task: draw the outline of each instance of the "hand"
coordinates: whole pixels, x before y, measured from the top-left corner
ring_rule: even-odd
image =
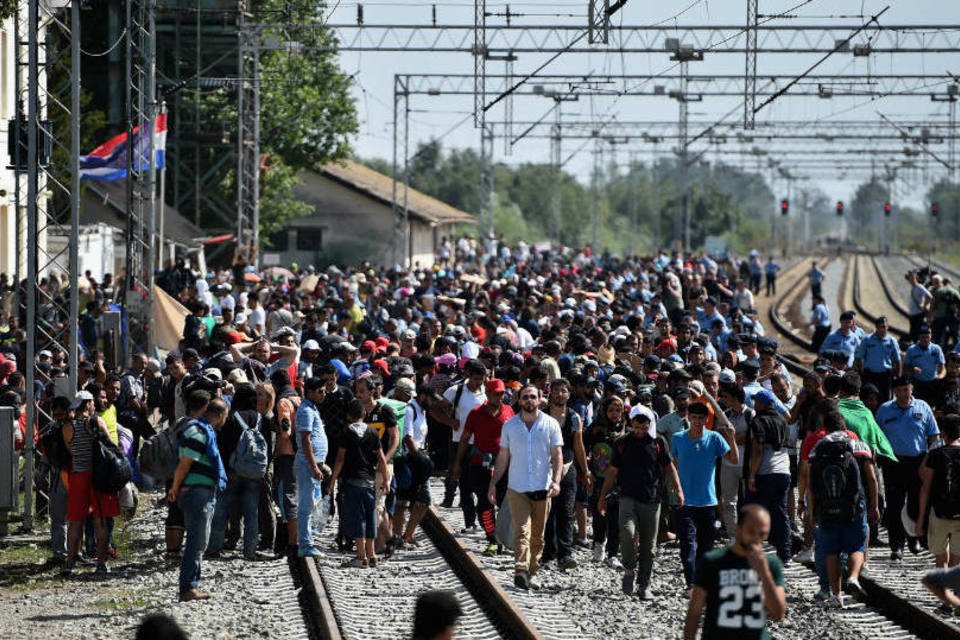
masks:
[[[678,489],[676,496],[676,500],[677,502],[676,507],[679,508],[684,506],[685,502],[685,497],[683,493],[682,489]]]
[[[588,473],[584,474],[582,482],[584,488],[588,492],[592,491],[594,484],[594,480],[592,474]]]
[[[750,478],[748,481],[747,485],[748,491],[753,492],[751,493],[756,493],[757,489],[756,480],[755,478]]]
[[[320,467],[315,462],[310,469],[312,477],[316,480],[322,480],[322,472]]]
[[[491,482],[488,488],[487,498],[490,504],[497,505],[496,485]]]
[[[923,537],[925,534],[925,524],[922,520],[918,520],[915,526],[915,532],[917,535],[917,537]],[[873,508],[869,515],[871,522],[874,522],[873,517]],[[877,515],[879,518],[879,510],[877,510]]]
[[[560,493],[560,488],[559,483],[555,482],[551,482],[551,484],[548,490],[548,497],[552,498],[556,496]]]
[[[604,496],[599,499],[597,507],[599,512],[602,516],[605,516],[607,512],[607,508],[606,497]]]
[[[168,502],[173,503],[177,502],[179,491],[179,487],[173,485],[168,492],[167,497]]]
[[[750,566],[757,574],[760,574],[767,570],[767,559],[760,544],[755,543],[747,546],[747,559]]]
[[[451,472],[451,477],[455,480],[459,481],[461,474],[461,469],[459,463],[454,465],[454,466]]]

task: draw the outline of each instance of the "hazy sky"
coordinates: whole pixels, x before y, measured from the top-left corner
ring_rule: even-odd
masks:
[[[473,73],[473,58],[467,53],[401,53],[343,52],[340,61],[343,68],[356,77],[355,95],[362,127],[354,145],[359,156],[392,158],[393,84],[394,74]],[[799,5],[790,18],[777,18],[768,25],[812,24],[850,27],[850,33],[889,4],[880,22],[885,25],[960,25],[960,10],[955,0],[870,1],[850,0],[760,0],[760,14],[779,14]],[[757,120],[819,122],[842,120],[879,120],[878,111],[895,121],[926,120],[947,124],[948,104],[931,100],[930,95],[873,99],[863,96],[824,98],[783,96],[758,113]],[[472,95],[412,96],[410,102],[410,150],[419,142],[443,135],[444,147],[479,147],[479,131],[472,126]],[[628,26],[741,25],[745,23],[745,0],[686,0],[656,3],[629,0],[612,22]],[[960,74],[960,54],[875,54],[866,58],[838,52],[816,69],[815,75],[936,74],[929,92],[945,92],[948,71]],[[665,53],[618,54],[616,37],[611,37],[611,47],[597,45],[594,53],[564,53],[545,68],[542,74],[665,74],[656,83],[672,88],[679,72]],[[618,120],[677,121],[679,103],[665,96],[623,97],[589,95],[563,105],[563,119],[580,121],[615,116]],[[365,25],[404,24],[429,25],[434,4],[439,24],[472,25],[473,2],[466,0],[432,2],[395,0],[362,3]],[[524,2],[488,1],[487,12],[503,14],[509,4],[514,26],[542,24],[585,25],[587,0],[528,0]],[[944,176],[946,170],[931,158],[917,160],[921,168],[904,173],[896,185],[897,202],[919,206],[929,183]],[[742,122],[742,96],[707,97],[690,105],[690,123],[714,122],[731,113],[725,122]],[[495,141],[494,160],[512,164],[550,161],[550,142],[546,137],[522,139],[507,155],[503,138]],[[757,74],[800,75],[821,56],[798,54],[760,54]],[[704,61],[690,63],[690,75],[743,74],[745,61],[742,54],[707,53]],[[814,179],[832,198],[848,200],[863,175],[832,173],[811,166],[810,158],[802,164],[820,175]],[[566,167],[587,181],[593,164],[594,142],[580,139],[563,141],[563,157],[573,156]],[[627,164],[629,145],[641,160],[670,153],[673,143],[643,144],[639,141],[606,147],[604,160]],[[522,96],[514,99],[514,121],[538,121],[554,104],[543,96]],[[330,1],[329,24],[355,24],[358,3]],[[531,72],[548,58],[547,54],[520,54],[513,71],[518,76]],[[846,152],[861,158],[867,148],[901,146],[895,140],[882,143],[851,143]],[[723,160],[750,168],[757,167],[756,159],[727,155]],[[913,42],[937,36],[914,29],[902,36]],[[503,74],[505,63],[488,61],[488,74]],[[500,104],[489,111],[489,119],[503,122],[504,110]],[[756,144],[776,156],[777,142]],[[488,17],[488,25],[505,24],[502,14]],[[605,135],[619,136],[616,124],[605,128]],[[691,123],[690,134],[699,133],[702,128]],[[946,144],[935,148],[946,159]],[[797,164],[794,173],[803,174],[805,169]],[[693,151],[707,148],[702,141]],[[619,78],[612,88],[624,86]],[[866,84],[852,88],[865,91]],[[780,183],[778,194],[787,188]]]

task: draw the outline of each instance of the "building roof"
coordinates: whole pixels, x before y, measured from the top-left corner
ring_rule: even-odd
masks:
[[[80,224],[93,224],[101,222],[122,230],[126,229],[127,220],[126,209],[126,179],[122,179],[110,182],[85,182],[81,197]],[[179,213],[175,208],[165,204],[163,211],[164,215],[164,235],[167,240],[186,246],[194,246],[208,234]],[[160,211],[158,206],[157,230],[159,231],[159,219]]]
[[[339,163],[329,163],[319,168],[318,172],[326,177],[389,205],[393,203],[393,182],[392,178],[351,160],[346,160]],[[474,216],[449,205],[431,196],[411,188],[407,192],[407,203],[409,215],[437,225],[462,224],[476,224]],[[401,183],[398,187],[398,199],[402,197],[403,192]]]

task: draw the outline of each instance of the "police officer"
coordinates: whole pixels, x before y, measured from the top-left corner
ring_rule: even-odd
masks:
[[[892,560],[898,560],[903,558],[903,547],[908,535],[903,526],[901,512],[906,502],[909,516],[914,520],[918,519],[920,482],[919,468],[929,448],[939,440],[939,431],[930,406],[924,401],[913,396],[913,387],[907,376],[899,376],[892,381],[894,398],[880,406],[877,412],[877,422],[889,441],[896,457],[896,461],[881,456],[880,461],[884,479],[887,506],[885,514]],[[910,536],[909,547],[913,554],[920,552],[920,539]]]
[[[912,382],[916,397],[929,402],[933,401],[932,394],[938,379],[942,377],[944,371],[945,359],[943,352],[940,346],[932,341],[932,331],[929,325],[921,325],[919,332],[919,341],[908,348],[903,359],[903,372]]]
[[[855,313],[851,311],[847,310],[840,315],[840,327],[828,335],[819,348],[819,354],[828,351],[842,351],[847,354],[847,368],[852,367],[854,362],[854,357],[856,349],[861,339],[855,329]]]
[[[885,402],[890,399],[890,383],[892,378],[901,374],[902,362],[898,343],[889,333],[889,324],[886,316],[881,316],[876,319],[875,332],[863,339],[857,347],[855,353],[855,365],[861,372],[861,378],[864,383],[873,383],[879,390],[881,401]]]

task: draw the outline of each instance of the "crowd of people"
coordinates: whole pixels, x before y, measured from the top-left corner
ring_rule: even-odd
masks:
[[[773,296],[780,264],[753,253],[744,259],[663,252],[648,258],[506,246],[454,243],[436,264],[412,269],[309,267],[263,278],[241,262],[220,271],[195,274],[185,262],[172,263],[160,281],[189,311],[180,345],[160,359],[137,354],[123,371],[108,371],[99,348],[98,315],[111,302],[97,283],[79,325],[82,350],[78,390],[63,387],[64,353],[42,350],[36,363],[41,382],[31,395],[24,387],[22,338],[2,342],[0,400],[22,406],[32,398],[54,418],[39,429],[49,487],[53,559],[70,575],[82,554],[96,557],[98,573],[109,572],[112,519],[121,514],[122,494],[101,492],[90,483],[100,441],[115,442],[128,458],[135,486],[163,485],[167,494],[166,553],[180,560],[179,599],[187,601],[211,596],[200,589],[201,564],[237,547],[250,562],[278,554],[319,555],[319,536],[329,522],[347,568],[375,568],[383,559],[418,544],[415,531],[431,501],[430,478],[444,476],[442,507],[461,509],[466,530],[483,529],[485,555],[513,550],[516,587],[538,590],[543,567],[565,571],[577,566],[576,547],[593,548],[588,558],[622,574],[623,593],[648,600],[658,545],[677,545],[682,569],[679,585],[690,600],[689,631],[705,609],[709,626],[727,597],[745,634],[784,614],[783,566],[797,559],[816,563],[821,589],[813,598],[842,607],[842,593],[863,594],[858,577],[884,522],[893,559],[928,545],[941,569],[927,584],[953,606],[960,558],[960,482],[960,351],[945,352],[956,337],[958,293],[939,275],[916,306],[934,325],[917,322],[915,343],[896,343],[883,317],[869,334],[847,310],[833,331],[820,288],[825,274],[814,266],[809,275],[822,356],[797,386],[756,311],[762,273]],[[796,538],[804,540],[799,559],[793,554]],[[766,540],[776,554],[761,553]]]

